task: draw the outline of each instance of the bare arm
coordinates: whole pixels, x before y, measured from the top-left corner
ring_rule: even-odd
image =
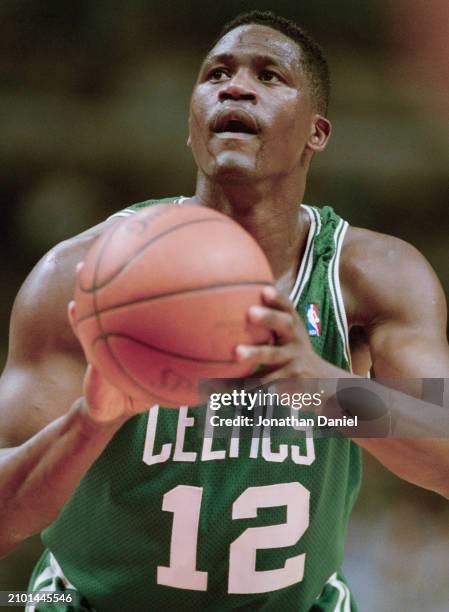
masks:
[[[376,239],[366,257],[357,257],[357,252],[352,254],[353,260],[359,262],[359,269],[355,271],[359,300],[369,304],[369,309],[357,308],[367,333],[374,371],[377,378],[396,379],[449,378],[449,352],[446,336],[447,311],[443,291],[432,269],[419,252],[408,244],[394,238],[383,236]],[[355,440],[393,472],[412,483],[434,490],[449,498],[449,440],[443,437],[435,438],[421,436],[413,438],[371,438]],[[422,419],[436,412],[422,404]],[[413,409],[414,403],[411,399],[409,408]],[[433,423],[426,423],[431,430]]]
[[[345,289],[345,301],[350,321],[366,329],[375,375],[386,379],[449,378],[449,351],[445,335],[446,307],[442,290],[434,273],[423,257],[411,246],[397,239],[362,230],[354,230],[343,255],[342,276]],[[314,353],[307,334],[293,306],[285,296],[269,288],[263,291],[266,308],[251,307],[249,317],[252,323],[260,325],[274,332],[279,340],[279,346],[247,346],[237,348],[239,359],[276,366],[276,370],[264,378],[265,383],[279,379],[333,379],[335,389],[327,388],[328,394],[337,392],[336,380],[355,376],[336,367]],[[420,437],[398,439],[386,438],[354,439],[399,477],[449,498],[449,438]],[[404,403],[404,394],[391,390],[393,401],[392,409],[400,409],[400,419],[407,419],[408,401],[415,414],[410,416],[419,424],[415,418],[420,409],[432,411],[434,407],[408,396]],[[366,381],[377,395],[379,383]]]
[[[6,554],[22,540],[49,525],[56,517],[86,471],[100,454],[116,431],[131,414],[142,408],[105,382],[96,370],[89,369],[87,376],[85,358],[67,320],[67,303],[71,295],[76,261],[83,257],[84,248],[70,246],[56,249],[40,263],[26,281],[17,298],[13,310],[10,333],[10,349],[6,368],[0,380],[0,443],[4,448],[0,452],[0,555]]]
[[[10,552],[18,543],[48,526],[56,517],[86,471],[100,454],[123,421],[116,421],[112,423],[100,424],[91,419],[86,404],[82,400],[73,404],[67,414],[53,421],[42,430],[20,446],[0,450],[0,513],[1,517],[0,538],[0,556]]]

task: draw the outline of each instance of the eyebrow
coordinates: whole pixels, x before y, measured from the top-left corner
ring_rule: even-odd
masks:
[[[231,53],[224,53],[208,56],[204,61],[202,68],[206,67],[218,62],[232,64],[236,62],[236,56]],[[277,66],[281,68],[290,68],[287,64],[281,61],[277,58],[271,55],[268,55],[257,55],[253,57],[253,62],[259,65],[270,65]]]

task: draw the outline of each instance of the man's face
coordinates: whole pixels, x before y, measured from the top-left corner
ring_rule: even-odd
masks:
[[[300,49],[294,41],[277,31],[265,26],[253,24],[238,27],[224,36],[211,51],[203,64],[191,98],[189,122],[190,132],[190,142],[195,160],[200,170],[211,179],[255,180],[296,173],[304,163],[303,155],[313,128],[314,110],[306,77],[300,65]]]

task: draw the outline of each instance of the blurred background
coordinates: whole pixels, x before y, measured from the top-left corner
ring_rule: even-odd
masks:
[[[149,198],[194,193],[195,168],[186,145],[188,100],[200,61],[224,22],[250,9],[271,9],[298,22],[321,42],[331,66],[333,90],[330,114],[335,129],[329,149],[313,163],[306,200],[310,204],[329,203],[352,224],[399,236],[415,245],[430,261],[449,294],[448,238],[449,220],[449,3],[445,0],[352,0],[301,2],[297,0],[208,2],[197,0],[64,2],[49,0],[2,0],[0,7],[0,98],[1,256],[4,263],[0,280],[0,363],[6,356],[9,314],[16,291],[32,267],[52,245],[79,232],[133,202]],[[363,489],[350,528],[345,569],[363,612],[447,612],[449,608],[449,504],[440,497],[399,481],[367,457]],[[35,537],[0,563],[0,589],[23,589],[41,546]]]

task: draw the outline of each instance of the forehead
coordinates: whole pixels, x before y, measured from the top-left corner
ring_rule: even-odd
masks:
[[[222,37],[213,48],[206,58],[206,62],[211,58],[218,55],[244,53],[271,56],[292,68],[299,68],[300,60],[300,49],[296,42],[282,33],[269,27],[257,24],[249,24],[235,28]]]

